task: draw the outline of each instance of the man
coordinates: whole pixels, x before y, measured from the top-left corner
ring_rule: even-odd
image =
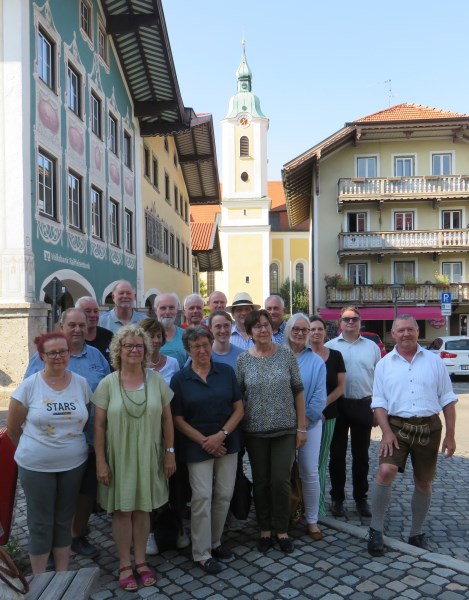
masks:
[[[380,556],[384,553],[383,532],[384,515],[390,500],[392,484],[397,472],[404,472],[407,456],[411,456],[413,468],[414,488],[411,504],[412,522],[408,543],[428,551],[432,550],[422,528],[430,506],[442,426],[439,416],[441,409],[445,418],[446,432],[441,449],[446,458],[452,456],[456,448],[455,440],[456,398],[446,367],[440,357],[422,348],[417,342],[419,330],[415,319],[409,315],[400,315],[394,321],[391,332],[392,338],[396,343],[395,348],[380,361],[375,370],[372,407],[377,421],[382,431],[382,438],[379,449],[379,467],[373,487],[372,502],[372,518],[369,531],[368,550],[372,556]]]
[[[61,314],[60,327],[68,341],[70,348],[69,370],[84,377],[94,392],[99,382],[110,373],[109,364],[99,350],[85,343],[85,338],[88,329],[87,316],[81,309],[69,308]],[[86,432],[86,436],[89,449],[89,455],[86,469],[83,479],[72,525],[72,551],[90,558],[95,557],[98,553],[98,549],[89,542],[86,536],[89,517],[93,510],[96,499],[97,488],[96,463],[93,445],[93,414],[91,413]],[[42,370],[45,366],[36,351],[31,359],[26,372],[25,377]]]
[[[226,295],[220,291],[213,291],[208,298],[207,304],[210,312],[214,312],[216,310],[226,310],[227,300]]]
[[[245,318],[251,311],[259,309],[261,305],[253,304],[251,296],[248,293],[242,292],[235,295],[232,305],[227,307],[227,310],[230,311],[235,322],[233,325],[230,339],[230,343],[243,349],[244,350],[248,350],[253,344],[253,342],[246,332],[244,324]]]
[[[269,313],[271,317],[273,326],[273,334],[272,338],[274,342],[279,345],[283,345],[284,335],[284,331],[286,324],[284,317],[286,313],[284,302],[281,296],[275,294],[270,296],[265,300],[264,307]]]
[[[99,317],[99,308],[95,299],[90,296],[84,296],[76,300],[75,307],[83,311],[87,315],[88,329],[85,338],[87,344],[98,349],[109,362],[109,346],[113,336],[113,333],[107,329],[98,325]]]
[[[203,314],[204,302],[202,298],[199,294],[191,294],[184,299],[183,306],[185,319],[185,323],[180,328],[185,329],[190,326],[194,326],[203,325]]]
[[[131,323],[137,324],[149,315],[137,311],[133,308],[136,296],[135,291],[130,283],[125,280],[119,280],[116,284],[112,292],[112,297],[115,307],[109,311],[103,314],[99,318],[99,325],[115,333],[123,326]]]
[[[175,325],[175,320],[177,316],[179,304],[179,300],[176,294],[172,293],[163,293],[156,297],[154,303],[154,307],[157,320],[161,322],[165,328],[166,338],[166,343],[161,347],[160,352],[165,355],[175,357],[178,361],[180,367],[182,369],[187,359],[187,355],[184,349],[182,342],[183,329]]]
[[[374,342],[360,336],[360,313],[354,306],[342,308],[340,322],[341,334],[336,338],[326,343],[325,345],[342,353],[346,369],[345,394],[338,402],[338,414],[331,444],[329,468],[331,484],[331,513],[337,517],[345,516],[343,504],[345,499],[346,459],[349,429],[351,440],[353,495],[358,513],[363,517],[371,517],[371,512],[367,501],[368,487],[369,457],[368,453],[373,422],[373,416],[371,408],[371,401],[373,386],[374,369],[380,358],[379,348]]]

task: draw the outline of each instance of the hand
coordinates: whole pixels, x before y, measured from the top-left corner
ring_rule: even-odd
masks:
[[[175,455],[174,453],[165,452],[163,469],[165,478],[168,479],[174,474],[176,470],[176,466]]]
[[[219,458],[227,454],[227,449],[224,444],[222,444],[212,452],[212,454],[215,458]]]
[[[207,437],[202,441],[201,445],[204,450],[210,454],[214,454],[215,450],[223,444],[225,440],[225,436],[223,432],[219,431],[217,433]]]
[[[456,445],[454,435],[452,435],[446,434],[442,444],[442,448],[441,451],[444,455],[445,459],[451,457],[454,453],[456,449]]]
[[[110,469],[107,463],[103,463],[102,465],[97,465],[97,478],[98,482],[106,486],[109,486],[112,476]]]
[[[296,436],[296,448],[298,449],[302,447],[306,444],[307,438],[307,433],[305,433],[297,431]]]
[[[394,448],[399,449],[399,445],[396,437],[390,429],[389,432],[384,433],[380,444],[379,451],[379,456],[387,457],[388,456],[392,456]]]

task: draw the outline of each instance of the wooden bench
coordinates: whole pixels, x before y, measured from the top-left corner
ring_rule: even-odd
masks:
[[[30,589],[26,595],[24,600],[87,600],[99,578],[100,571],[98,567],[82,568],[77,571],[55,572],[48,572],[28,578]]]

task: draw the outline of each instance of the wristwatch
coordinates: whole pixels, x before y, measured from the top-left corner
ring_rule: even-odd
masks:
[[[169,453],[175,453],[175,451],[173,447],[168,447],[170,448],[166,448],[165,451]]]
[[[222,432],[225,436],[226,438],[230,433],[229,431],[225,429],[221,429]]]

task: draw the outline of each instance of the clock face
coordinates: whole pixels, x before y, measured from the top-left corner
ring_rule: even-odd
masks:
[[[238,120],[238,122],[241,127],[245,127],[249,126],[250,122],[251,119],[250,119],[249,115],[241,115]]]

